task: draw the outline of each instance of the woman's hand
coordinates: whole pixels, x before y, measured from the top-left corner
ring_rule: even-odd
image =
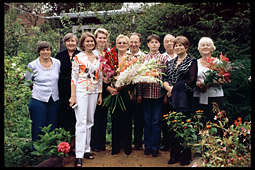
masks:
[[[103,75],[102,80],[103,78],[103,82],[106,84],[109,84],[110,83],[110,79],[109,81],[105,75]]]
[[[102,93],[99,93],[98,100],[97,101],[97,105],[101,105],[102,103]]]
[[[111,95],[118,95],[119,93],[120,92],[116,89],[110,86],[108,86],[107,89]]]
[[[137,103],[141,103],[142,101],[142,96],[138,96],[137,99]]]
[[[203,82],[202,82],[198,80],[197,82],[196,80],[196,86],[200,88],[201,89],[204,87]]]
[[[170,86],[168,82],[164,82],[163,85],[163,86],[167,91],[167,96],[170,97],[171,97],[171,93],[173,88],[173,86]]]
[[[76,98],[75,96],[71,96],[69,100],[70,103],[69,104],[70,108],[71,107],[77,103]]]

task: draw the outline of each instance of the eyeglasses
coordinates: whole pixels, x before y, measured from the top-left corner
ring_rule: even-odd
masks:
[[[116,43],[121,45],[122,44],[128,44],[125,42],[120,42]]]

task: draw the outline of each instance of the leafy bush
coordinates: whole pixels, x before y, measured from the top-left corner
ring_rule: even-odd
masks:
[[[206,130],[200,132],[201,140],[198,144],[192,145],[197,147],[201,147],[200,152],[203,161],[200,166],[211,167],[251,167],[251,122],[247,122],[241,123],[241,117],[239,117],[239,123],[234,125],[234,124],[229,125],[229,120],[224,111],[220,111],[215,103],[214,108],[216,114],[215,119],[218,123],[207,122],[207,129],[214,128],[218,128],[223,134],[218,136],[210,131]]]
[[[42,134],[39,135],[40,139],[39,139],[32,143],[35,149],[36,150],[31,153],[33,155],[45,157],[49,157],[57,155],[61,155],[63,153],[58,153],[57,151],[57,147],[61,142],[65,142],[70,143],[71,135],[69,131],[66,131],[62,128],[56,128],[52,131],[50,132],[51,123],[50,125],[43,128],[42,129]]]
[[[32,151],[31,142],[31,121],[29,116],[28,107],[28,103],[31,96],[31,91],[28,86],[24,84],[24,78],[26,70],[26,65],[23,61],[27,59],[27,54],[23,53],[19,53],[17,57],[11,57],[6,55],[4,62],[5,65],[4,70],[4,113],[4,140],[5,166],[27,166],[33,164],[34,160],[30,152]]]
[[[202,117],[203,111],[198,110],[191,118],[188,118],[180,112],[176,113],[177,112],[169,112],[169,114],[164,115],[164,121],[166,121],[169,128],[169,131],[173,130],[176,134],[175,137],[177,138],[181,138],[183,142],[182,144],[184,149],[187,147],[193,149],[192,146],[194,144],[200,141],[201,140],[199,134],[198,136],[198,132],[202,129],[203,129],[203,125],[200,121]]]
[[[229,83],[223,86],[224,92],[224,110],[226,110],[230,119],[230,122],[233,123],[234,119],[236,119],[240,116],[244,118],[244,119],[248,121],[251,120],[251,116],[250,118],[251,112],[251,82],[248,80],[251,74],[251,63],[250,59],[240,59],[232,61],[233,66],[233,70],[231,73],[231,83]]]
[[[188,119],[181,113],[171,112],[168,114],[164,115],[165,119],[170,130],[172,130],[176,132],[175,138],[176,137],[183,139],[183,143],[184,149],[188,147],[192,149],[194,155],[198,155],[201,159],[200,163],[195,163],[194,167],[195,166],[210,167],[251,167],[251,122],[243,122],[241,117],[237,118],[239,122],[235,121],[235,124],[229,124],[229,120],[224,110],[220,110],[217,104],[214,103],[213,111],[216,115],[214,119],[217,120],[217,123],[213,123],[209,120],[206,124],[204,128],[200,122],[203,112],[199,110],[193,115]]]

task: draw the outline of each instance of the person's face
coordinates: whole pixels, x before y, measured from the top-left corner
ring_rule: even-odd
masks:
[[[74,37],[69,38],[66,42],[65,40],[65,43],[66,47],[68,51],[74,51],[76,49],[77,43]]]
[[[95,47],[95,43],[93,38],[91,37],[86,37],[83,44],[85,49],[85,51],[92,51]]]
[[[170,51],[174,49],[173,44],[173,43],[175,39],[173,36],[168,35],[168,36],[165,37],[164,42],[164,47],[166,51]]]
[[[128,47],[128,43],[126,39],[127,38],[119,38],[116,43],[116,48],[120,51],[127,51]]]
[[[98,33],[96,40],[98,44],[98,47],[102,49],[106,47],[107,39],[107,35],[102,33]]]
[[[40,50],[39,54],[41,58],[46,59],[50,58],[51,54],[51,52],[50,48],[44,48]]]
[[[157,52],[160,46],[160,42],[158,40],[154,39],[153,39],[148,43],[147,44],[147,45],[149,48],[151,52]]]
[[[201,55],[205,55],[212,54],[213,50],[212,44],[208,42],[203,42],[200,44],[199,51],[201,54]]]
[[[186,47],[181,43],[176,43],[174,47],[174,50],[177,55],[182,55],[186,53],[188,49],[184,48]]]
[[[130,45],[129,46],[131,53],[137,53],[139,50],[141,44],[139,36],[135,35],[132,35],[130,38]]]

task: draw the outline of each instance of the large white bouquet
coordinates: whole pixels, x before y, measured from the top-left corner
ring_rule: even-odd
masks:
[[[149,60],[145,60],[141,59],[134,62],[122,72],[121,71],[119,75],[115,84],[115,85],[117,88],[131,84],[144,83],[152,83],[161,82],[162,84],[162,80],[160,78],[162,74],[165,74],[161,72],[160,72],[158,68],[162,67],[159,61],[153,58]]]

